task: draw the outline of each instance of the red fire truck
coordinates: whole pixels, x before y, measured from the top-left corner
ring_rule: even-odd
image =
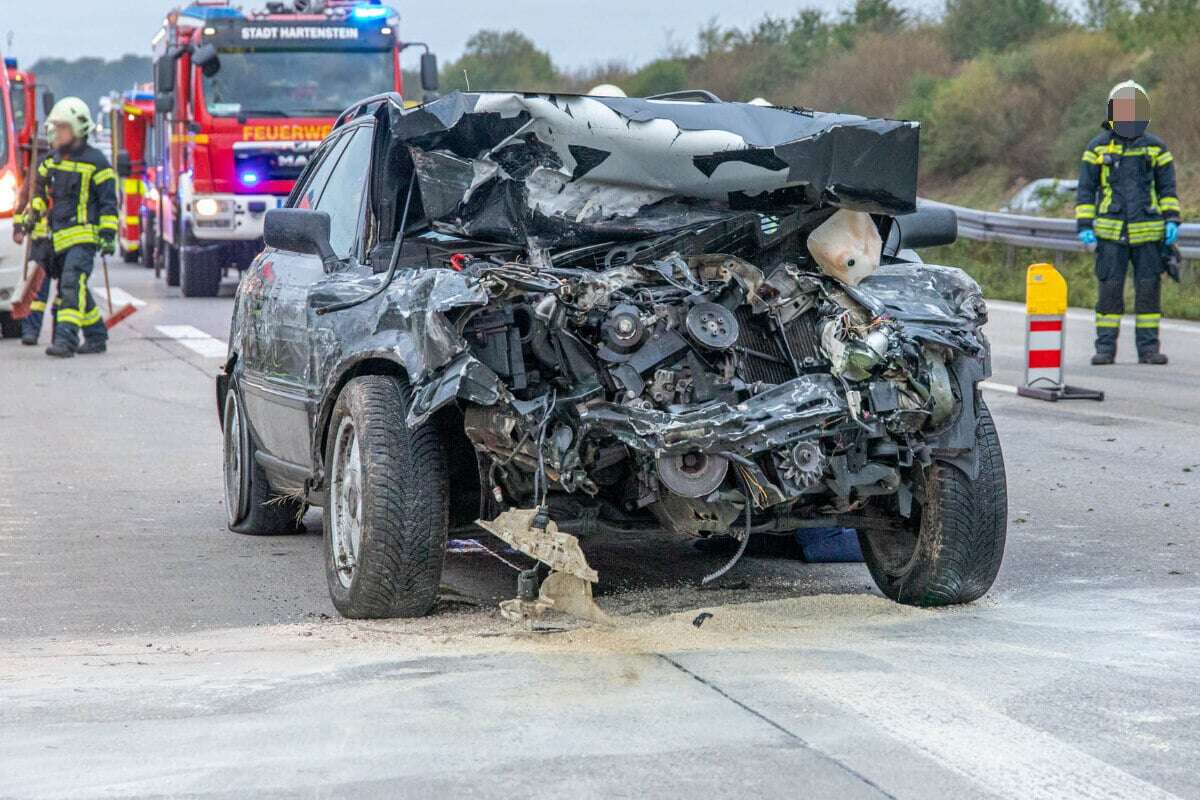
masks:
[[[265,212],[282,204],[311,154],[342,110],[361,97],[402,89],[398,14],[375,0],[287,0],[267,3],[263,11],[245,12],[223,0],[199,0],[188,7],[170,12],[155,40],[155,104],[152,181],[142,213],[154,232],[153,252],[145,255],[166,271],[168,284],[181,286],[184,296],[214,296],[226,268],[244,269],[260,249]],[[426,46],[421,64],[422,84],[428,93],[436,90],[436,61]],[[127,170],[121,157],[118,172],[131,179],[132,154]]]
[[[12,305],[21,284],[23,268],[23,250],[12,241],[10,221],[14,213],[20,191],[28,174],[33,142],[37,132],[35,96],[36,88],[32,74],[20,71],[16,61],[5,57],[0,73],[0,220],[5,221],[0,231],[0,336],[15,336],[19,334],[19,324],[11,317]]]
[[[148,184],[147,168],[151,158],[149,147],[153,141],[150,133],[154,118],[154,94],[151,86],[123,92],[112,105],[110,128],[112,138],[113,162],[123,176],[119,184],[120,222],[118,245],[121,255],[127,263],[136,263],[144,253],[153,253],[153,240],[146,242],[152,232],[151,226],[142,226],[143,215],[151,216],[152,210],[143,208],[145,188]],[[151,258],[147,257],[142,260],[146,267],[153,266]]]

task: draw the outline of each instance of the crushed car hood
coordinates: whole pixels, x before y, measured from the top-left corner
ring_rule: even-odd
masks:
[[[492,92],[456,93],[412,109],[390,108],[390,135],[408,145],[426,218],[444,232],[523,247],[540,241],[563,247],[613,240],[633,239],[751,211],[781,215],[826,206],[894,216],[915,210],[919,129],[914,122],[740,104]]]

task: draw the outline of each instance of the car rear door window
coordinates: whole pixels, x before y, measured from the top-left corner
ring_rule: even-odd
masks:
[[[334,252],[340,258],[347,258],[353,251],[362,217],[362,208],[371,156],[372,132],[371,127],[360,127],[353,133],[332,172],[314,208],[329,214],[331,223],[330,242]]]

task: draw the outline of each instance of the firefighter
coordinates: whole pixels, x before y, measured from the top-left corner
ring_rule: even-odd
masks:
[[[1095,246],[1095,265],[1098,287],[1094,365],[1108,365],[1114,362],[1121,318],[1124,312],[1124,284],[1127,265],[1132,262],[1135,297],[1135,336],[1139,363],[1161,365],[1169,361],[1161,351],[1159,338],[1161,277],[1164,266],[1162,247],[1175,244],[1182,210],[1177,196],[1173,157],[1162,140],[1146,131],[1149,121],[1149,100],[1144,88],[1130,80],[1114,86],[1108,98],[1108,116],[1101,133],[1091,140],[1083,154],[1077,193],[1076,214],[1078,237],[1085,245]]]
[[[103,153],[87,143],[94,126],[87,103],[72,97],[56,103],[46,121],[54,128],[51,153],[38,165],[33,202],[46,204],[55,271],[59,276],[58,309],[52,344],[46,350],[46,355],[65,358],[80,354],[104,353],[107,345],[107,331],[87,284],[93,269],[97,250],[106,255],[115,253],[115,240],[118,227],[115,174]],[[84,341],[81,347],[79,342],[81,330]]]

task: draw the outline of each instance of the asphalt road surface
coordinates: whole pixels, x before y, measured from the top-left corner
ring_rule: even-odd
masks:
[[[1127,325],[1117,367],[1091,368],[1088,315],[1072,312],[1068,328],[1070,382],[1109,392],[1105,403],[1045,404],[1011,394],[1021,375],[1023,312],[1012,304],[994,304],[995,375],[987,390],[1007,456],[1011,520],[1006,561],[992,594],[968,607],[933,612],[895,606],[878,595],[863,565],[806,565],[787,558],[747,558],[716,591],[698,591],[698,578],[722,560],[681,542],[595,541],[586,546],[602,580],[600,603],[620,620],[611,631],[553,619],[531,633],[500,620],[494,604],[514,593],[514,572],[482,548],[466,542],[448,556],[442,599],[431,618],[353,624],[337,619],[324,589],[319,513],[309,514],[307,534],[280,538],[240,537],[224,529],[213,377],[227,334],[231,301],[182,299],[140,267],[113,264],[114,301],[143,304],[113,333],[108,355],[60,362],[8,340],[0,348],[0,797],[541,797],[1200,798],[1200,427],[1200,326],[1171,322],[1163,330],[1170,368],[1136,366]]]

